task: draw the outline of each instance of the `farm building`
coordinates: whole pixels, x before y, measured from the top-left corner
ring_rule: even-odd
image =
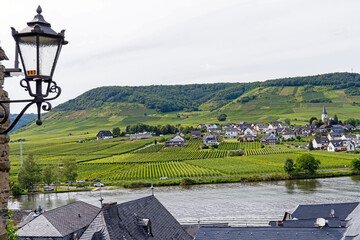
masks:
[[[134,140],[147,139],[152,138],[152,135],[150,133],[146,132],[143,133],[131,134],[130,135],[130,140]]]
[[[102,140],[109,139],[113,138],[113,134],[109,131],[105,130],[101,131],[99,131],[99,132],[96,137],[97,137],[97,140]]]

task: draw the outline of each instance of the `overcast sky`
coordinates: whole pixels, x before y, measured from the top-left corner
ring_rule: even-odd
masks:
[[[37,0],[1,0],[0,29],[0,45],[6,52],[11,61],[3,62],[7,67],[12,67],[14,58],[14,41],[11,35],[10,26],[21,31],[36,14],[36,8],[40,4],[46,21],[50,22],[55,31],[66,29],[65,35],[70,44],[64,46],[53,78],[64,91],[54,105],[67,101],[93,88],[103,86],[136,86],[143,85],[262,81],[275,78],[312,75],[333,72],[360,72],[360,1],[356,0],[190,0],[130,0],[71,0],[53,1]],[[27,98],[27,94],[18,84],[20,78],[8,78],[5,83],[5,87],[12,99]],[[22,108],[14,105],[11,111],[17,112]]]

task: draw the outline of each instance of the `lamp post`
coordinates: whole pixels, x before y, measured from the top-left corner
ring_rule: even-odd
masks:
[[[52,107],[49,101],[56,99],[61,94],[61,88],[52,79],[62,46],[68,43],[65,39],[64,30],[59,33],[55,32],[41,14],[42,10],[40,6],[37,9],[37,15],[28,23],[26,28],[19,32],[12,28],[12,34],[16,42],[15,55],[15,67],[6,69],[0,64],[0,208],[0,217],[2,221],[0,221],[0,240],[7,238],[5,229],[8,217],[7,212],[7,204],[9,193],[9,171],[10,167],[9,160],[9,149],[8,145],[9,137],[7,133],[11,131],[29,107],[34,104],[36,105],[38,118],[35,124],[42,125],[41,114],[41,110],[45,111],[49,111]],[[19,55],[23,66],[24,79],[20,81],[20,86],[24,88],[32,98],[23,100],[9,100],[6,93],[3,89],[3,77],[11,77],[13,73],[20,72],[18,61]],[[10,103],[27,103],[14,121],[10,125],[9,116],[10,112],[9,107]],[[0,60],[6,60],[6,54],[4,58]]]

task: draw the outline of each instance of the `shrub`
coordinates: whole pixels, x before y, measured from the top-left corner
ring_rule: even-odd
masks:
[[[360,173],[360,159],[353,159],[351,162],[351,168],[354,173]]]
[[[301,155],[296,159],[295,164],[295,169],[300,172],[302,171],[308,174],[314,174],[319,167],[321,163],[319,160],[314,158],[312,154],[308,153],[306,153]]]
[[[284,170],[287,174],[292,175],[294,172],[295,171],[295,167],[293,159],[289,158],[287,158],[284,165]]]
[[[185,178],[181,179],[180,185],[183,186],[188,185],[192,185],[196,183],[196,181],[192,179],[188,178]]]

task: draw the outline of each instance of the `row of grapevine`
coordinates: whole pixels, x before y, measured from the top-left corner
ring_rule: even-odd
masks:
[[[244,150],[244,154],[247,156],[256,155],[276,154],[289,153],[294,153],[299,152],[304,150],[299,149],[289,148],[273,148],[269,149],[261,148],[263,149],[259,148],[261,149],[248,149]]]
[[[188,152],[184,151],[178,152],[163,152],[163,151],[152,153],[143,153],[125,154],[117,155],[92,161],[88,161],[87,164],[98,163],[138,163],[153,162],[174,161],[178,161],[198,159],[215,158],[223,158],[227,156],[227,151],[217,150],[209,150],[207,151],[198,151]]]
[[[169,178],[197,177],[217,176],[222,174],[219,171],[211,169],[204,168],[196,166],[182,162],[170,161],[172,162],[163,162],[151,163],[140,165],[135,166],[131,168],[126,168],[125,170],[115,171],[105,177],[104,181],[118,181],[141,180],[158,179],[165,176]]]
[[[221,150],[236,150],[245,149],[243,150],[250,149],[260,149],[262,144],[259,142],[221,142],[218,149]]]

